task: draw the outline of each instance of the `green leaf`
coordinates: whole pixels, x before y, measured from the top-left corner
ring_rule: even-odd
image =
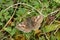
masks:
[[[10,35],[13,36],[15,34],[16,30],[14,27],[11,31]]]
[[[44,10],[43,10],[42,14],[43,13],[45,17],[51,12],[53,11],[49,8],[47,8]]]
[[[58,26],[59,28],[59,24],[50,24],[52,25],[48,25],[43,28],[43,32],[49,32],[53,31],[57,29]]]
[[[44,36],[41,36],[40,38],[39,36],[39,40],[45,40]]]
[[[5,20],[8,20],[11,16],[10,17],[9,12],[5,11],[7,12],[3,13]]]
[[[43,0],[43,6],[47,8],[49,5],[49,1],[47,0]]]
[[[58,30],[55,36],[56,36],[57,40],[60,40],[60,30]]]
[[[17,16],[24,16],[22,15],[26,14],[26,9],[24,8],[20,8],[17,12]]]
[[[60,3],[60,0],[52,0],[58,3]]]
[[[21,0],[21,2],[25,2],[25,3],[29,0]]]
[[[16,30],[14,27],[13,29],[10,27],[5,28],[3,29],[10,34],[12,36],[15,34]]]
[[[2,21],[1,23],[0,21],[0,25],[3,25]]]
[[[1,40],[4,36],[4,35],[1,31],[0,33],[0,38]]]
[[[40,6],[40,4],[36,1],[34,1],[34,4],[33,4],[35,8],[39,8]]]
[[[60,4],[56,3],[55,1],[51,0],[50,3],[49,7],[55,9],[53,8],[57,8]]]
[[[56,37],[55,36],[51,34],[50,39],[51,40],[56,40]]]

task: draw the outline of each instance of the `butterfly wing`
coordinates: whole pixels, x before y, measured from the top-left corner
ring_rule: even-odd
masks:
[[[40,27],[43,20],[43,16],[42,15],[38,15],[34,20],[34,25],[33,23],[34,27],[33,30],[38,29]]]
[[[16,26],[16,28],[24,32],[30,32],[31,30],[38,29],[40,27],[43,20],[43,16],[41,15],[37,16],[35,16],[31,18],[28,17],[28,18],[21,23]]]

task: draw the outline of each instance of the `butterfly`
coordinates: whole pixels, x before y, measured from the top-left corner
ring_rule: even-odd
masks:
[[[18,24],[17,24],[16,28],[19,30],[27,33],[27,32],[31,32],[32,30],[39,29],[39,27],[40,27],[44,17],[42,16],[44,15],[37,15],[39,16],[28,17],[22,22]]]

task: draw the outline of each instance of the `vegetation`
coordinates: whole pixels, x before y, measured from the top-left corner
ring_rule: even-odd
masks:
[[[0,0],[0,40],[60,40],[60,0]],[[25,19],[28,17],[31,17],[39,15],[42,14],[44,17],[43,21],[40,28],[38,30],[34,30],[28,33],[26,33],[20,30],[16,29],[16,25],[19,23],[20,23]]]

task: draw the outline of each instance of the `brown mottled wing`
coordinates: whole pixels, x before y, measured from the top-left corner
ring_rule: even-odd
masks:
[[[21,23],[16,26],[16,28],[24,32],[30,32],[31,30],[38,29],[40,27],[43,20],[43,16],[41,15],[37,16],[35,16],[31,18],[28,17],[28,18]]]
[[[41,15],[40,15],[36,17],[34,21],[34,28],[32,29],[38,29],[40,27],[43,20],[43,16]]]

